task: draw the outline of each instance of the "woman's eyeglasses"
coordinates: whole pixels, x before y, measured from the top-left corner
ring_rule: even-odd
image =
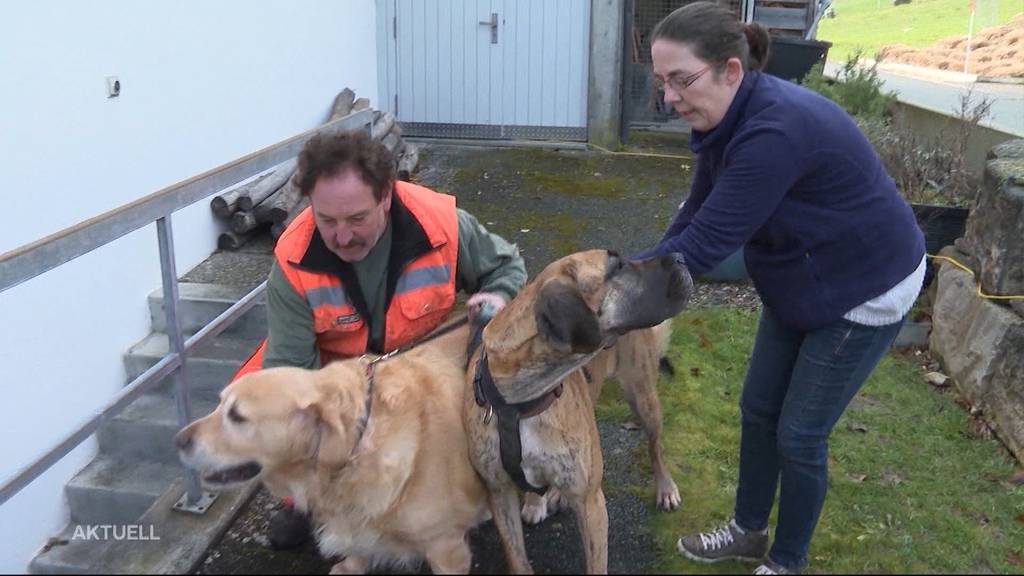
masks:
[[[694,73],[684,77],[676,75],[670,76],[665,82],[659,78],[654,78],[654,87],[660,91],[664,91],[666,84],[675,92],[680,92],[688,88],[705,73],[712,67],[709,65]]]

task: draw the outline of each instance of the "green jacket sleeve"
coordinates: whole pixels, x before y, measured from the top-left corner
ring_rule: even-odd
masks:
[[[295,291],[275,261],[268,278],[267,296],[268,336],[263,358],[263,368],[290,366],[312,369],[320,367],[319,351],[316,345],[316,335],[314,330],[312,310],[307,301]]]
[[[494,292],[505,296],[509,300],[516,295],[525,283],[527,278],[524,261],[520,255],[517,246],[490,232],[478,222],[476,218],[464,210],[458,209],[458,237],[459,243],[456,285],[457,289],[469,294],[480,292]]]

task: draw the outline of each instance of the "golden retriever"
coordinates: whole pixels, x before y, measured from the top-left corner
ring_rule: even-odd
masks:
[[[378,564],[398,563],[409,564],[425,558],[434,573],[469,573],[471,557],[465,533],[489,517],[487,493],[468,456],[468,443],[462,420],[463,375],[468,328],[463,327],[373,366],[372,393],[366,361],[357,359],[336,362],[316,371],[293,368],[273,368],[246,375],[224,389],[218,409],[182,430],[175,439],[183,462],[202,474],[205,483],[222,485],[260,477],[275,497],[293,496],[298,510],[311,512],[321,552],[327,557],[344,556],[331,573],[361,573]]]

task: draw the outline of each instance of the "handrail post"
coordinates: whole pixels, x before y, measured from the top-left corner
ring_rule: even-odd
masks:
[[[179,429],[187,426],[191,421],[191,409],[186,372],[187,362],[181,325],[178,313],[179,294],[175,260],[171,215],[168,214],[157,220],[157,227],[162,275],[163,301],[170,352],[180,355],[181,361],[180,367],[173,374]],[[187,500],[189,504],[197,503],[202,496],[198,474],[189,468],[186,472]]]

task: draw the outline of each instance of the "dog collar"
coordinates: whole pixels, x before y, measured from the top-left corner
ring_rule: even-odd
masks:
[[[384,357],[370,360],[366,354],[359,359],[365,366],[365,372],[367,380],[367,385],[366,398],[364,404],[364,412],[361,416],[357,424],[357,433],[356,440],[349,453],[348,460],[355,454],[367,429],[372,407],[373,390],[374,386],[373,369],[374,365]],[[319,462],[319,454],[323,432],[321,427],[317,434],[312,456],[312,460],[315,467]]]

